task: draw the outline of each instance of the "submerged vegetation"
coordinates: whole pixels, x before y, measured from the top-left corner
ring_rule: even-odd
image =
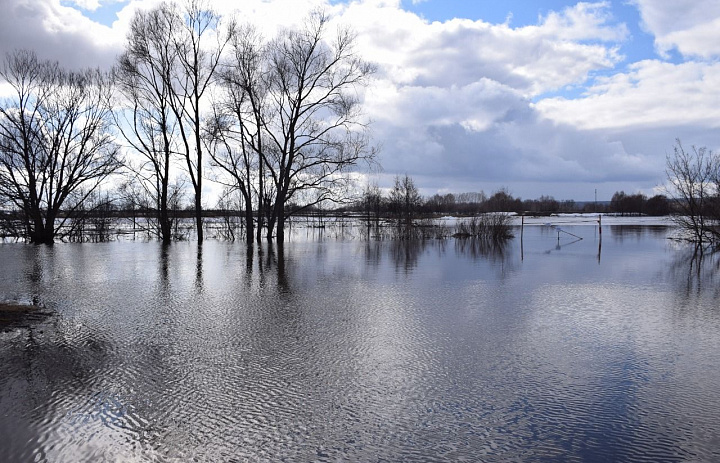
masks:
[[[455,237],[466,238],[479,238],[490,241],[499,242],[513,237],[511,230],[511,216],[501,213],[489,213],[459,221],[456,227]]]

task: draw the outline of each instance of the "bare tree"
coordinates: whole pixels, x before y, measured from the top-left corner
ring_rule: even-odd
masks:
[[[379,227],[379,220],[381,211],[383,204],[383,198],[380,189],[376,183],[370,183],[365,186],[360,205],[362,211],[366,214],[367,226],[370,227],[373,220],[375,225]]]
[[[348,29],[338,29],[332,40],[326,41],[328,18],[325,14],[317,12],[310,15],[300,29],[286,30],[267,45],[267,85],[262,116],[263,142],[262,155],[274,192],[267,236],[270,240],[276,226],[276,240],[283,242],[285,221],[288,216],[305,208],[329,201],[336,202],[346,197],[350,178],[346,173],[363,160],[372,160],[376,153],[369,145],[367,127],[363,122],[357,90],[365,84],[374,70],[373,66],[360,58],[354,50],[355,35]],[[290,211],[285,209],[291,200],[301,206]]]
[[[158,234],[163,242],[170,242],[172,238],[172,220],[169,210],[169,186],[171,181],[173,158],[177,155],[178,129],[178,120],[172,109],[172,94],[171,79],[179,62],[173,40],[173,30],[177,28],[175,12],[168,4],[162,4],[155,9],[148,11],[138,11],[131,21],[125,52],[120,56],[113,75],[121,96],[120,110],[115,112],[118,129],[132,149],[142,156],[142,162],[134,168],[129,164],[136,180],[152,200],[157,216]]]
[[[675,221],[684,231],[688,232],[689,239],[697,243],[701,247],[706,244],[717,244],[720,240],[720,211],[719,207],[720,185],[720,156],[704,147],[698,148],[693,146],[691,151],[686,151],[678,138],[672,155],[667,156],[666,174],[670,185],[668,194],[676,199],[677,214],[673,216]]]
[[[220,30],[220,16],[201,0],[188,0],[183,9],[179,10],[175,4],[170,4],[169,8],[173,10],[175,19],[171,36],[178,62],[169,82],[172,87],[171,98],[171,107],[176,118],[180,121],[179,128],[183,154],[194,192],[195,215],[198,241],[203,242],[202,209],[203,153],[203,130],[202,107],[209,89],[215,83],[222,53],[230,38],[230,34],[222,34]],[[217,39],[212,44],[208,43],[213,37]]]
[[[253,194],[253,185],[255,174],[259,165],[251,149],[242,140],[243,125],[238,126],[241,133],[236,133],[231,121],[225,116],[216,113],[214,120],[208,130],[208,144],[213,166],[218,167],[221,171],[221,176],[215,180],[224,185],[228,192],[238,191],[242,198],[241,204],[244,210],[244,222],[246,230],[246,241],[249,245],[254,239]]]
[[[111,123],[110,104],[111,82],[108,76],[97,70],[72,72],[61,69],[57,63],[39,61],[33,52],[21,50],[9,53],[0,69],[0,77],[12,88],[13,96],[0,103],[0,195],[21,211],[26,235],[32,243],[52,243],[64,224],[69,212],[80,206],[101,182],[120,167],[119,151],[110,131]],[[69,209],[61,213],[67,204]]]
[[[226,187],[238,190],[243,198],[245,212],[246,242],[252,244],[254,235],[253,201],[257,201],[257,238],[260,242],[264,213],[264,164],[261,154],[263,150],[263,119],[264,98],[266,94],[266,69],[264,57],[264,46],[262,39],[252,26],[241,27],[231,30],[231,51],[229,59],[224,63],[221,80],[224,90],[224,96],[213,104],[213,116],[207,126],[207,136],[210,146],[210,155],[215,166],[219,167],[229,181],[222,182]]]
[[[395,178],[394,186],[390,192],[389,199],[391,212],[398,218],[398,223],[407,226],[411,225],[413,217],[422,203],[422,198],[413,180],[409,175],[405,174],[403,177],[397,176]]]

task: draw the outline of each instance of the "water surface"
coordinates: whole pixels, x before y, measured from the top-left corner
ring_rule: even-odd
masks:
[[[299,233],[281,248],[214,241],[195,243],[114,242],[102,244],[0,245],[0,297],[10,300],[40,300],[57,314],[37,326],[0,333],[0,461],[711,461],[720,459],[720,318],[715,258],[695,259],[690,251],[668,240],[667,227],[606,225],[601,238],[595,226],[565,226],[582,241],[544,226],[529,226],[503,249],[468,240],[390,241],[342,239],[329,231]]]

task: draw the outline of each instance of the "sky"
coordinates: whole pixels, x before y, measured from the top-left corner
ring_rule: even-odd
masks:
[[[236,2],[208,0],[222,15],[253,23],[268,37],[280,27],[292,27],[310,10],[323,7],[333,18],[333,23],[353,26],[357,34],[357,48],[364,58],[377,64],[378,72],[364,94],[365,115],[370,119],[374,143],[380,147],[380,170],[370,177],[382,187],[390,186],[395,175],[409,174],[425,195],[506,189],[514,196],[530,200],[546,194],[557,199],[593,200],[609,200],[615,191],[652,195],[663,192],[666,158],[679,138],[685,147],[698,146],[720,151],[720,3],[716,0],[631,0],[584,2],[553,0],[491,2],[483,0],[245,0]],[[16,48],[33,48],[41,57],[57,60],[66,67],[98,66],[109,69],[124,46],[127,26],[136,8],[151,8],[158,0],[4,0],[0,20],[0,55]]]

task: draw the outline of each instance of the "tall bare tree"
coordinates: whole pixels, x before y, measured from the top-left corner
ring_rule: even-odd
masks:
[[[217,117],[216,132],[235,133],[235,152],[244,154],[240,163],[245,168],[243,181],[255,187],[259,222],[256,232],[259,241],[263,215],[267,211],[267,238],[283,241],[285,221],[293,212],[328,201],[340,201],[346,197],[350,178],[347,173],[363,160],[372,161],[376,153],[369,145],[369,136],[361,113],[358,92],[374,71],[374,67],[360,58],[354,50],[355,37],[349,29],[338,29],[332,39],[328,40],[328,17],[319,11],[307,17],[301,28],[282,31],[273,41],[263,42],[251,28],[235,29],[231,59],[225,66],[224,81],[228,95],[222,115]],[[240,164],[227,163],[230,150],[226,146],[221,164],[236,170]],[[286,207],[292,202],[296,206],[292,211]]]
[[[378,226],[381,212],[383,205],[383,199],[381,191],[379,187],[376,183],[372,183],[365,186],[360,204],[361,209],[366,215],[367,221],[367,225],[369,228],[373,220],[377,227]]]
[[[203,108],[210,88],[215,83],[222,53],[230,39],[230,34],[220,31],[220,16],[202,0],[187,0],[182,9],[178,8],[176,4],[170,4],[169,8],[174,11],[175,21],[171,37],[179,65],[175,67],[169,83],[172,87],[171,98],[171,108],[176,117],[180,121],[179,128],[183,154],[194,192],[195,215],[198,241],[203,242],[202,209],[203,166]],[[232,25],[227,30],[232,30]]]
[[[12,90],[12,96],[0,102],[0,195],[20,210],[27,238],[34,243],[52,243],[70,214],[90,195],[95,191],[99,184],[120,167],[119,151],[111,132],[110,96],[112,89],[109,77],[97,70],[65,71],[55,62],[39,61],[33,52],[20,50],[8,54],[0,69],[0,76]]]
[[[171,79],[179,62],[173,40],[174,29],[178,28],[175,11],[167,3],[149,11],[138,11],[131,21],[125,52],[119,56],[114,72],[115,81],[121,97],[119,108],[115,113],[119,130],[129,145],[142,156],[142,162],[131,170],[140,185],[153,202],[157,217],[157,232],[163,242],[170,242],[172,238],[172,218],[169,211],[170,189],[173,160],[177,154],[178,132],[178,120],[172,109],[172,94]]]
[[[264,163],[261,155],[263,151],[263,111],[266,92],[266,64],[262,39],[253,27],[248,26],[232,30],[229,58],[224,63],[222,74],[223,96],[213,104],[213,116],[207,126],[207,134],[210,145],[210,154],[214,165],[220,168],[231,181],[225,186],[241,191],[245,208],[246,242],[252,243],[254,227],[253,202],[257,201],[257,217],[256,238],[260,241],[264,215]]]
[[[398,220],[398,224],[407,226],[411,225],[413,217],[418,211],[422,203],[422,198],[413,180],[409,175],[406,174],[402,177],[397,175],[394,180],[394,187],[390,190],[389,201],[391,210]]]
[[[359,57],[354,48],[355,36],[349,28],[339,28],[331,39],[327,41],[329,17],[321,12],[315,12],[307,18],[301,28],[283,31],[268,46],[268,82],[264,118],[262,125],[267,141],[263,147],[262,156],[275,190],[267,237],[272,238],[273,229],[276,225],[276,239],[281,243],[284,239],[284,227],[286,218],[295,211],[286,211],[286,204],[295,199],[302,208],[342,198],[349,181],[346,173],[361,161],[373,159],[375,152],[369,145],[369,137],[363,120],[357,90],[366,84],[375,67]]]

